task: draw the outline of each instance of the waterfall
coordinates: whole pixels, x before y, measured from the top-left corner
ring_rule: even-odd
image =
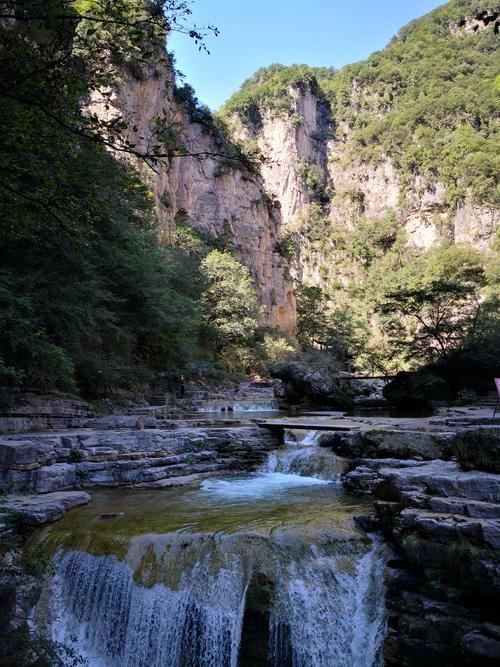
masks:
[[[273,399],[243,399],[234,401],[220,400],[213,400],[205,401],[203,405],[197,408],[197,412],[201,413],[238,412],[273,412],[279,410],[279,405],[277,401]]]
[[[60,561],[54,581],[54,604],[57,616],[53,624],[53,637],[67,644],[75,636],[78,649],[88,661],[91,667],[232,667],[236,667],[248,577],[244,569],[236,559],[212,573],[209,562],[203,558],[190,570],[183,571],[177,590],[158,582],[150,587],[138,586],[134,581],[134,573],[130,567],[113,556],[94,556],[80,552],[69,552]]]
[[[311,431],[306,431],[305,435],[299,443],[303,446],[313,446],[318,444],[321,436],[323,432],[318,430],[309,430]]]
[[[381,647],[385,632],[385,608],[383,578],[383,561],[380,547],[376,545],[363,555],[354,557],[350,549],[331,555],[326,555],[320,550],[313,549],[316,553],[302,561],[290,563],[277,580],[276,599],[271,613],[270,628],[270,660],[273,667],[378,667],[382,665]]]
[[[302,433],[298,431],[285,431],[284,447],[269,453],[267,460],[261,468],[261,472],[274,473],[282,473],[330,481],[339,480],[345,468],[345,463],[343,459],[337,456],[328,448],[322,448],[317,445],[323,432],[319,430],[309,430],[301,437]]]
[[[320,437],[325,431],[315,430],[301,431],[285,430],[284,443],[290,445],[315,446],[319,444]]]
[[[273,591],[269,609],[269,666],[282,667],[378,667],[385,626],[383,591],[383,559],[378,544],[369,546],[353,534],[345,540],[323,539],[322,545],[298,543],[296,533],[285,533],[273,540],[252,534],[238,534],[221,538],[174,534],[171,541],[155,541],[134,565],[111,555],[96,556],[76,551],[67,552],[56,560],[56,573],[52,583],[52,637],[67,644],[74,638],[77,649],[92,667],[236,667],[242,632],[246,595],[252,573],[265,572]]]
[[[267,460],[263,466],[261,471],[276,473],[283,473],[291,475],[295,475],[329,481],[339,480],[344,468],[344,462],[333,454],[331,451],[308,447],[292,447],[286,446],[281,449],[270,453]]]
[[[234,402],[232,406],[233,411],[238,412],[264,412],[279,411],[279,405],[277,401],[273,399],[255,399],[253,400],[242,400]]]

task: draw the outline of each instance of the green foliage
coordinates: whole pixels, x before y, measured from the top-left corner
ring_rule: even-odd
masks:
[[[302,160],[297,167],[297,176],[307,187],[310,194],[311,201],[316,202],[323,205],[329,202],[330,198],[327,185],[325,170],[315,163]]]
[[[404,348],[408,357],[414,360],[431,360],[461,346],[477,322],[480,300],[480,291],[485,283],[483,259],[477,251],[464,245],[433,249],[409,262],[387,277],[380,290],[379,310],[395,347]]]
[[[82,113],[82,98],[115,82],[128,62],[148,63],[154,48],[159,47],[170,17],[180,19],[190,13],[184,3],[157,3],[155,14],[146,22],[142,5],[130,0],[79,5],[63,0],[46,3],[28,3],[20,10],[17,3],[3,3],[2,16],[15,4],[18,12],[26,11],[25,20],[2,19],[0,57],[4,84],[0,93],[0,250],[3,260],[0,276],[0,383],[36,388],[78,390],[91,397],[105,394],[113,388],[147,381],[155,370],[184,366],[199,353],[199,299],[202,282],[195,260],[176,249],[159,247],[152,211],[153,198],[132,166],[121,165],[105,146],[134,154],[134,147],[123,142],[127,127],[122,120],[106,121],[90,113]],[[169,129],[163,120],[157,124],[164,136]],[[85,19],[77,11],[92,12]]]
[[[221,229],[216,238],[213,240],[211,245],[217,250],[228,253],[232,253],[235,251],[234,234],[229,221],[230,220],[224,219]]]
[[[193,261],[175,251],[159,248],[150,217],[150,197],[136,176],[102,150],[95,147],[80,147],[83,152],[77,193],[93,222],[87,226],[82,219],[78,232],[56,233],[57,225],[50,216],[40,216],[30,235],[26,229],[22,238],[12,237],[7,228],[0,239],[4,263],[0,295],[4,304],[0,326],[5,367],[15,369],[18,381],[30,386],[71,388],[75,385],[91,396],[105,391],[112,385],[123,385],[148,379],[146,368],[157,369],[183,363],[190,355],[190,347],[196,348],[198,279]],[[22,273],[18,268],[22,256]]]
[[[304,350],[318,348],[325,351],[340,365],[349,366],[353,359],[360,355],[366,344],[368,334],[365,320],[357,316],[351,308],[335,306],[327,295],[320,287],[304,284],[299,284],[296,291],[297,299],[297,338]]]
[[[281,240],[276,247],[276,251],[284,258],[289,261],[295,258],[297,253],[298,247],[297,235],[292,232],[285,232],[282,236]]]
[[[200,234],[190,223],[186,217],[178,213],[173,222],[174,228],[172,241],[174,246],[192,255],[203,256],[207,251],[209,241]]]
[[[82,461],[83,459],[83,455],[81,450],[76,448],[71,447],[69,455],[68,458],[68,462],[73,463],[78,463]]]
[[[388,210],[385,216],[379,219],[368,220],[363,217],[359,220],[357,225],[348,236],[346,241],[347,245],[346,249],[350,250],[353,256],[361,262],[364,266],[368,266],[372,264],[374,260],[381,257],[391,249],[397,238],[398,234],[398,227],[395,215],[392,210]]]
[[[498,204],[497,184],[499,145],[495,110],[499,104],[494,82],[498,69],[498,51],[493,28],[469,35],[450,30],[452,23],[487,6],[486,2],[453,0],[402,29],[385,50],[374,54],[366,61],[346,68],[321,84],[332,105],[336,120],[353,128],[348,142],[353,154],[368,160],[378,159],[383,152],[390,155],[401,173],[403,183],[418,173],[430,181],[438,177],[446,184],[450,202],[454,203],[470,192],[475,200],[487,205]],[[354,119],[352,115],[354,86],[363,90],[363,99]]]
[[[261,314],[255,291],[249,271],[227,252],[213,250],[201,261],[201,269],[206,285],[201,297],[204,324],[203,337],[206,343],[212,345],[215,352],[221,355],[228,365],[237,367],[238,356],[242,359],[241,355],[242,349],[250,345],[256,332]]]
[[[290,68],[276,63],[265,68],[261,68],[249,79],[244,82],[238,92],[234,94],[221,110],[222,115],[227,118],[235,114],[239,115],[243,120],[251,120],[262,111],[269,110],[275,115],[288,114],[292,117],[292,122],[297,125],[301,122],[294,109],[295,105],[291,93],[293,88],[308,89],[321,96],[321,91],[317,82],[317,70],[306,65],[292,65]],[[324,72],[332,71],[325,67]]]

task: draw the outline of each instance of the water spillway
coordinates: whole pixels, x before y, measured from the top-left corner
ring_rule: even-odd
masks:
[[[277,412],[279,409],[279,404],[277,400],[270,398],[256,398],[254,399],[236,399],[231,401],[220,399],[207,400],[195,410],[200,413],[240,412],[247,413],[258,413]]]
[[[385,625],[383,579],[384,558],[381,547],[355,528],[351,517],[365,508],[363,500],[346,495],[335,481],[341,464],[331,452],[303,444],[286,446],[272,453],[263,469],[251,474],[206,480],[197,488],[167,489],[153,493],[140,490],[98,491],[92,504],[75,511],[39,534],[36,546],[52,551],[55,576],[47,580],[35,617],[41,632],[62,643],[71,645],[94,667],[334,667],[379,667]]]

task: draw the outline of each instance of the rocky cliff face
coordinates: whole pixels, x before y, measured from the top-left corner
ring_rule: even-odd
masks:
[[[248,170],[224,159],[224,150],[219,139],[205,125],[192,121],[186,112],[174,99],[174,76],[168,61],[158,59],[145,68],[139,77],[125,71],[121,84],[113,93],[111,99],[93,99],[92,109],[103,115],[122,115],[129,123],[128,138],[139,152],[145,152],[157,143],[163,132],[174,133],[187,150],[188,155],[166,159],[153,168],[140,161],[138,165],[146,180],[151,184],[156,205],[160,234],[168,240],[174,219],[179,216],[202,234],[215,238],[228,223],[233,233],[237,256],[251,271],[267,322],[293,332],[295,325],[295,300],[286,262],[278,251],[281,238],[281,217],[279,209],[265,191],[262,179]]]
[[[235,117],[235,136],[256,141],[266,160],[262,172],[266,190],[281,203],[284,230],[294,234],[298,244],[294,277],[320,284],[325,277],[320,270],[326,266],[330,277],[344,278],[335,267],[336,252],[335,243],[319,249],[309,242],[306,231],[311,219],[311,208],[316,203],[316,215],[320,211],[328,220],[333,238],[337,229],[349,232],[355,229],[361,218],[368,220],[381,219],[389,212],[394,215],[399,227],[405,230],[407,247],[424,250],[445,239],[458,243],[467,243],[488,253],[500,223],[499,211],[481,206],[467,198],[454,209],[447,203],[445,186],[437,180],[430,184],[418,176],[410,183],[403,186],[396,168],[388,156],[381,156],[375,164],[357,160],[347,149],[350,129],[335,127],[329,105],[308,88],[292,87],[288,95],[293,104],[292,110],[280,115],[266,110],[250,123]],[[312,169],[327,195],[327,200],[317,206],[318,196],[306,174]],[[352,90],[353,104],[358,93]]]
[[[484,202],[493,202],[490,166],[480,173],[476,167],[486,153],[477,153],[474,175],[459,195],[449,192],[435,164],[422,164],[437,145],[441,162],[446,161],[446,148],[455,129],[477,132],[476,142],[489,140],[495,122],[485,101],[473,119],[460,117],[461,106],[474,103],[459,96],[470,87],[475,66],[486,87],[490,83],[485,69],[498,31],[498,11],[492,8],[463,17],[460,3],[453,2],[406,27],[387,49],[368,60],[362,77],[357,69],[336,73],[320,68],[300,79],[290,76],[288,88],[277,85],[271,91],[258,71],[244,93],[260,88],[266,94],[259,100],[224,113],[237,141],[257,146],[265,159],[258,174],[223,158],[225,147],[205,123],[196,121],[175,99],[173,68],[159,57],[138,76],[127,72],[113,96],[111,110],[94,100],[101,113],[123,114],[134,128],[129,137],[141,151],[155,143],[157,134],[180,139],[190,155],[165,160],[154,172],[142,165],[143,173],[152,183],[161,233],[168,237],[177,216],[207,236],[215,236],[230,225],[239,259],[251,270],[268,321],[293,332],[295,325],[295,303],[292,280],[313,282],[318,285],[357,282],[364,269],[363,262],[349,257],[341,240],[364,225],[390,219],[398,231],[403,233],[407,248],[423,251],[444,240],[469,244],[488,253],[500,223],[500,213]],[[449,133],[431,141],[424,131],[433,132],[432,119],[415,120],[414,107],[408,106],[408,99],[432,99],[451,80],[454,92],[440,102],[445,117],[436,124]],[[465,45],[475,54],[470,70],[458,71],[454,60],[447,78],[439,53]],[[420,55],[428,65],[436,87],[426,90],[418,64]],[[394,150],[403,134],[412,138],[416,156]],[[393,132],[407,116],[394,117],[394,111],[404,107],[414,123]],[[456,137],[452,151],[475,153],[471,144],[459,144]],[[482,196],[469,190],[475,178],[483,178]],[[379,121],[385,129],[384,140],[379,141],[373,126]],[[369,127],[369,137],[360,139],[360,131]],[[371,154],[368,159],[362,148],[369,143]],[[452,177],[458,179],[466,173],[466,166]]]

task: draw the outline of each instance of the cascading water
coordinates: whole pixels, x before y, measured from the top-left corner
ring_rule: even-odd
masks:
[[[301,439],[297,440],[297,434],[288,432],[285,436],[285,443],[283,447],[270,453],[267,460],[260,470],[270,473],[282,473],[330,481],[339,480],[345,466],[344,460],[336,455],[329,449],[317,446],[323,431],[307,431]]]
[[[351,544],[328,556],[320,549],[312,549],[313,555],[305,560],[289,564],[277,583],[276,601],[271,613],[270,652],[271,664],[275,667],[329,667],[377,667],[382,664],[381,653],[381,644],[385,631],[383,575],[383,563],[379,547],[375,546],[361,556],[356,545]]]
[[[379,655],[384,625],[382,562],[377,546],[368,547],[356,539],[319,545],[297,545],[295,536],[282,533],[277,540],[253,540],[244,535],[227,540],[195,540],[185,547],[189,557],[179,562],[179,549],[167,549],[157,558],[147,555],[149,571],[143,571],[144,563],[136,570],[113,556],[97,556],[75,551],[66,552],[58,562],[53,584],[53,609],[52,634],[54,639],[68,643],[74,638],[80,651],[92,667],[237,667],[246,593],[252,572],[263,572],[272,583],[274,599],[269,610],[269,665],[276,667],[375,667],[380,664]],[[175,584],[157,580],[168,574],[169,565],[178,577]],[[168,569],[153,573],[159,562]]]
[[[335,481],[343,464],[332,452],[315,445],[317,435],[311,434],[270,454],[264,468],[252,474],[205,480],[198,489],[170,489],[154,495],[145,491],[106,491],[95,494],[94,503],[69,515],[39,538],[54,554],[55,576],[46,586],[36,617],[40,630],[56,640],[71,645],[88,660],[89,667],[315,667],[380,667],[385,626],[382,549],[356,530],[350,518],[364,506],[364,500],[346,495]],[[249,618],[259,618],[259,632],[253,630]],[[104,509],[112,518],[103,522],[100,517]],[[259,645],[259,657],[255,658],[254,646]]]
[[[197,408],[196,412],[203,413],[238,412],[253,412],[257,413],[264,412],[274,412],[279,410],[279,405],[277,401],[273,399],[244,399],[231,401],[214,399],[205,401],[203,405]]]
[[[66,644],[75,636],[80,651],[92,667],[145,667],[186,666],[207,667],[236,666],[243,614],[244,595],[248,584],[248,575],[241,563],[235,558],[211,573],[209,556],[201,551],[196,562],[190,566],[186,563],[175,588],[159,582],[147,587],[135,584],[133,570],[114,556],[93,556],[85,553],[72,551],[64,555],[58,565],[54,583],[54,607],[57,615],[53,623],[53,637]]]

